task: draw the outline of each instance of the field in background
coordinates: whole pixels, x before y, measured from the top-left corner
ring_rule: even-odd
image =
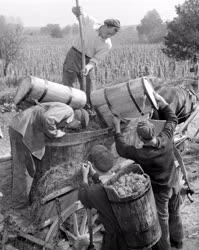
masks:
[[[190,75],[188,62],[178,63],[168,59],[161,51],[161,45],[151,45],[127,44],[124,37],[118,41],[114,40],[115,48],[109,54],[99,65],[97,69],[93,72],[92,76],[95,81],[98,88],[108,84],[114,84],[125,81],[130,78],[135,78],[147,74],[153,75],[167,80],[172,79],[181,78]],[[47,79],[56,82],[61,82],[62,72],[62,67],[65,56],[73,41],[74,37],[66,39],[55,39],[48,37],[29,37],[26,42],[20,60],[10,67],[8,76],[5,78],[0,78],[0,109],[2,104],[11,102],[15,91],[13,87],[17,87],[17,78],[30,74],[38,77]],[[198,165],[199,163],[198,150],[196,155],[189,154],[186,159],[186,163],[192,181],[191,183],[196,193],[194,196],[195,200],[192,204],[186,198],[182,211],[182,215],[185,232],[184,250],[195,250],[199,249],[199,223],[198,210],[199,198],[198,194],[199,188],[198,184],[199,174]],[[4,135],[4,139],[0,141],[0,155],[4,156],[10,152],[10,148],[8,130],[8,125],[16,111],[0,113],[0,125]],[[195,123],[192,128],[195,129]],[[199,118],[196,124],[198,124]]]
[[[189,75],[189,68],[187,62],[179,63],[173,61],[164,55],[161,50],[162,45],[136,44],[128,43],[127,45],[124,41],[124,37],[117,37],[113,39],[114,46],[110,53],[103,59],[92,74],[92,78],[96,83],[97,88],[107,84],[113,84],[124,81],[130,78],[134,78],[148,74],[163,78],[180,78]],[[62,67],[67,52],[76,37],[72,36],[67,38],[57,39],[45,36],[40,36],[38,37],[32,36],[27,37],[21,57],[16,63],[9,68],[9,75],[13,77],[13,78],[28,75],[32,75],[52,81],[61,83],[62,75]]]

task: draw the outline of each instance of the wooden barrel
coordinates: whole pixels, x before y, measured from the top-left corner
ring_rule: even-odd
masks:
[[[33,181],[30,193],[30,197],[33,202],[33,207],[35,220],[39,220],[41,223],[45,221],[48,216],[53,216],[57,214],[57,212],[54,205],[45,204],[40,206],[38,191],[42,185],[42,191],[43,193],[47,185],[43,184],[45,179],[49,177],[49,179],[54,181],[51,181],[47,189],[50,190],[51,186],[55,188],[62,188],[61,185],[67,186],[66,180],[63,174],[56,184],[56,178],[52,177],[55,170],[59,170],[64,169],[69,177],[74,176],[79,172],[80,167],[80,163],[87,160],[90,151],[93,146],[97,144],[101,144],[106,146],[109,150],[114,140],[111,130],[107,128],[106,129],[102,129],[90,131],[85,131],[78,133],[69,133],[61,138],[51,139],[46,138],[46,142],[45,153],[42,159],[40,161],[34,157],[34,162],[36,170]],[[78,181],[79,180],[75,178],[73,185],[76,186]],[[77,196],[71,196],[72,201]],[[68,207],[71,204],[68,200]],[[66,205],[64,199],[63,200],[64,204]]]
[[[21,103],[21,102],[25,100],[34,103],[34,99],[40,102],[60,102],[65,103],[76,109],[85,107],[86,102],[87,98],[86,97],[86,93],[81,90],[60,84],[35,77],[31,76],[27,76],[29,77],[26,77],[21,81],[14,99],[14,101],[16,105]]]
[[[113,187],[109,186],[115,182],[118,178],[125,174],[132,172],[136,169],[136,173],[143,174],[138,164],[131,164],[121,170],[105,185],[105,189],[115,215],[117,219],[119,225],[123,233],[129,249],[146,249],[150,248],[157,243],[161,236],[161,229],[159,223],[154,197],[149,176],[144,173],[146,180],[144,189],[138,190],[136,193],[126,197],[120,197],[117,193]]]
[[[104,121],[108,126],[112,126],[112,115],[115,114],[119,115],[123,118],[135,118],[141,115],[145,114],[150,113],[153,107],[157,108],[157,104],[153,95],[153,89],[152,85],[148,79],[143,77],[144,78],[139,78],[131,80],[127,82],[122,83],[94,91],[91,94],[91,100],[92,104],[102,117]]]

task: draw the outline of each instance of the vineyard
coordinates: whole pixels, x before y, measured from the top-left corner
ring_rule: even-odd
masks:
[[[121,37],[117,37],[113,39],[113,48],[109,54],[100,63],[92,74],[93,81],[96,82],[97,88],[106,84],[115,84],[124,81],[128,79],[150,74],[164,79],[179,78],[189,75],[189,71],[188,62],[177,62],[170,59],[161,51],[162,45],[137,44],[129,43],[130,44],[123,43]],[[30,36],[26,37],[21,55],[21,57],[12,66],[11,64],[8,70],[8,75],[12,77],[20,77],[26,75],[32,75],[52,81],[57,82],[61,82],[62,74],[62,67],[66,53],[71,46],[75,37],[74,35],[66,38],[57,39],[45,36]]]
[[[10,145],[8,131],[8,126],[13,116],[16,112],[12,105],[13,98],[19,78],[28,75],[32,75],[55,82],[61,83],[62,77],[62,69],[64,60],[67,52],[76,37],[72,36],[67,38],[55,39],[45,36],[28,36],[25,40],[20,58],[8,68],[8,76],[5,78],[0,78],[0,124],[4,137],[0,142],[0,156],[8,155],[10,151]],[[125,37],[113,38],[113,48],[106,58],[103,59],[98,66],[92,73],[92,77],[95,84],[96,88],[100,88],[105,85],[116,84],[131,79],[146,75],[152,75],[161,78],[166,81],[191,76],[189,62],[177,62],[169,58],[161,52],[162,45],[128,43],[124,42]],[[184,246],[183,250],[195,250],[199,249],[199,220],[197,215],[199,202],[198,195],[198,180],[199,176],[198,165],[198,145],[195,141],[188,146],[184,156],[193,188],[197,192],[194,196],[195,200],[192,204],[186,197],[182,210],[182,215],[185,234]],[[189,130],[190,135],[198,126],[199,117],[191,124]],[[2,69],[0,64],[0,76]],[[195,146],[193,151],[191,146]]]

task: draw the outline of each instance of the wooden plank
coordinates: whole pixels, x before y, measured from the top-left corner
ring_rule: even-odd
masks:
[[[46,248],[54,250],[54,246],[53,245],[46,242],[40,239],[33,236],[20,231],[19,230],[18,235],[32,242],[42,246]]]
[[[107,129],[101,129],[93,131],[88,131],[77,133],[68,133],[64,136],[61,138],[59,138],[51,140],[47,138],[46,139],[46,146],[54,146],[59,147],[68,146],[72,146],[88,142],[93,140],[99,137],[100,136],[109,135],[111,131],[110,132],[110,128],[105,128]]]
[[[71,191],[75,189],[74,188],[70,186],[66,186],[68,187],[65,187],[59,190],[57,190],[44,197],[41,201],[41,204],[45,204],[45,203],[50,201],[58,197]]]

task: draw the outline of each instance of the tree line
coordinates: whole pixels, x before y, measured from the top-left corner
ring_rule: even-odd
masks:
[[[158,12],[154,9],[146,13],[146,14],[139,25],[138,25],[136,29],[137,33],[133,38],[134,38],[134,42],[149,43],[158,43],[163,41],[167,31],[166,27],[166,23],[163,22]],[[46,26],[41,28],[40,30],[40,34],[45,35],[49,35],[55,38],[60,38],[64,36],[66,36],[70,34],[78,34],[79,30],[79,28],[77,24],[67,25],[62,30],[59,24],[47,24]],[[128,27],[123,27],[124,30]],[[128,29],[130,28],[129,26]],[[138,40],[137,38],[138,35]]]
[[[65,26],[62,30],[59,24],[48,24],[44,27],[41,27],[40,30],[40,34],[43,35],[49,35],[54,38],[61,38],[70,34],[78,34],[79,30],[78,24],[74,23],[75,24]]]

